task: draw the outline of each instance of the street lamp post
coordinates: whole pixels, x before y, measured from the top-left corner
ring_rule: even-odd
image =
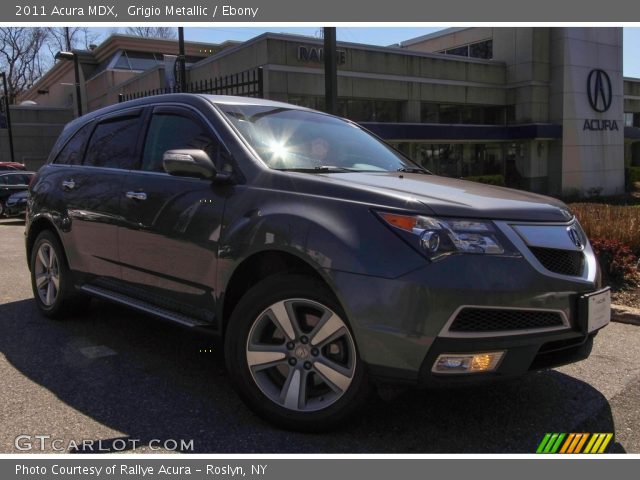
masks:
[[[178,40],[179,52],[177,60],[178,64],[177,67],[177,71],[179,79],[177,83],[179,86],[177,90],[180,92],[187,92],[186,77],[186,63],[185,54],[184,31],[184,27],[178,27]]]
[[[10,110],[10,105],[8,93],[7,82],[6,76],[5,72],[0,72],[0,78],[2,79],[4,96],[3,100],[7,126],[7,130],[10,150],[10,156],[11,162],[15,162],[14,148],[13,141],[13,135],[11,123]]]
[[[325,112],[332,114],[337,114],[337,66],[336,27],[323,27],[324,41],[324,65],[325,87]]]
[[[75,84],[76,93],[77,109],[78,117],[82,115],[82,104],[80,82],[80,74],[79,61],[78,54],[74,52],[68,51],[59,51],[55,56],[55,60],[70,60],[74,62],[74,66]]]

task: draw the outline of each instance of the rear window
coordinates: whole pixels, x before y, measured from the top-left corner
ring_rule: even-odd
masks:
[[[103,167],[123,169],[132,169],[136,162],[136,148],[139,136],[140,126],[140,117],[122,117],[101,123],[97,125],[89,142],[85,159],[84,165],[99,167]]]
[[[14,186],[19,185],[28,185],[30,178],[30,176],[23,174],[10,174],[6,175],[0,176],[0,183],[6,185],[10,185]]]
[[[77,131],[67,143],[57,156],[54,163],[68,165],[81,165],[86,143],[93,127],[93,123],[89,123]]]

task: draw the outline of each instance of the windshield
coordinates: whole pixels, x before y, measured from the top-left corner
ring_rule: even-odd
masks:
[[[271,168],[281,170],[338,171],[394,171],[420,168],[393,149],[355,125],[337,118],[314,112],[271,106],[218,104],[220,108],[267,165]]]

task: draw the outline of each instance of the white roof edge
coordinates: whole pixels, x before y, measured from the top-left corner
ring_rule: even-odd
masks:
[[[448,35],[462,31],[470,29],[475,27],[451,27],[447,28],[421,36],[412,38],[404,41],[401,41],[398,45],[402,47],[413,45],[428,40]]]

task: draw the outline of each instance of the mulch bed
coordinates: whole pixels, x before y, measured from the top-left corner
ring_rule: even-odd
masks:
[[[640,308],[640,287],[637,287],[628,289],[613,291],[612,294],[612,303],[625,306],[636,308]]]

